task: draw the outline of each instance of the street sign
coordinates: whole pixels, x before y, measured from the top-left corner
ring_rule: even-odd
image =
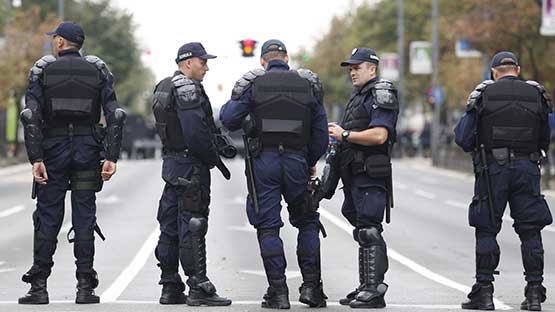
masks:
[[[540,30],[540,34],[546,36],[555,36],[555,0],[543,0],[542,9],[542,24]]]
[[[413,74],[432,74],[432,46],[430,42],[426,41],[414,41],[410,43],[410,72]]]
[[[380,77],[388,80],[397,81],[399,80],[399,57],[397,53],[380,53]]]
[[[445,99],[445,93],[443,89],[440,86],[436,86],[432,88],[431,92],[431,96],[434,104],[439,105],[441,105]]]
[[[468,41],[464,39],[461,39],[456,41],[455,48],[455,53],[456,57],[461,58],[478,58],[482,56],[482,54],[480,51],[473,49]]]

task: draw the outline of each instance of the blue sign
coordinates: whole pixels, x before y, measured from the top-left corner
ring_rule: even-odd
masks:
[[[438,105],[442,104],[445,99],[445,93],[443,89],[439,86],[436,86],[432,88],[432,91],[431,96],[434,100],[434,104],[435,103]]]

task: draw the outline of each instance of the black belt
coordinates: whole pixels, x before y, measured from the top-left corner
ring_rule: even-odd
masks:
[[[47,128],[44,130],[44,134],[46,137],[65,136],[82,136],[91,135],[93,134],[93,130],[92,126],[79,126],[75,127],[71,126],[70,126],[65,127]]]
[[[187,149],[178,150],[172,149],[168,149],[164,148],[162,152],[162,155],[165,156],[173,156],[189,158],[189,157],[193,157],[193,154]]]
[[[304,150],[300,149],[288,148],[290,147],[271,146],[273,147],[264,147],[263,146],[262,151],[267,152],[277,152],[282,154],[285,153],[290,153],[297,154],[302,156],[306,156],[306,152]]]
[[[540,154],[539,152],[531,153],[517,153],[511,152],[510,151],[508,160],[514,161],[517,160],[528,160],[532,161],[537,162],[541,159]],[[496,161],[495,157],[493,156],[491,152],[487,152],[486,154],[486,158],[488,162]]]

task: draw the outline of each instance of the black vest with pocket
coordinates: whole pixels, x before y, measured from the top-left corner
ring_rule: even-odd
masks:
[[[479,110],[479,118],[478,131],[479,143],[484,145],[487,151],[489,151],[494,148],[508,148],[517,153],[533,153],[539,151],[540,127],[543,113],[541,95],[535,87],[521,80],[513,79],[502,79],[488,86],[484,91],[482,98],[482,104]]]
[[[101,77],[101,73],[95,65],[88,62],[82,57],[78,56],[65,56],[59,58],[44,69],[43,78],[45,104],[43,114],[44,114],[47,127],[64,127],[71,123],[77,126],[89,126],[100,122],[101,106],[100,98],[102,82]]]
[[[252,90],[252,111],[255,118],[256,135],[261,138],[262,148],[271,148],[281,146],[287,149],[296,150],[303,150],[310,140],[311,124],[311,105],[313,96],[312,89],[309,81],[299,76],[296,71],[270,71],[254,80]]]

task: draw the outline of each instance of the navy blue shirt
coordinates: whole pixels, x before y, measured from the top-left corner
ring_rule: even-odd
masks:
[[[307,162],[310,167],[314,166],[318,160],[326,151],[328,144],[328,138],[327,119],[323,104],[318,101],[316,97],[313,97],[311,108],[311,126],[312,124],[310,140],[306,149],[306,158]],[[242,120],[250,113],[252,92],[250,85],[238,100],[229,100],[220,110],[220,119],[225,127],[232,131],[240,129]],[[286,62],[280,60],[271,60],[268,64],[266,71],[286,71],[290,69]]]
[[[469,110],[463,115],[455,128],[455,142],[466,152],[471,152],[476,149],[477,129],[477,114],[476,107],[478,107],[482,104],[482,100],[480,97],[475,107]],[[540,148],[547,152],[549,144],[550,133],[549,124],[546,119],[545,123],[542,120],[540,144]],[[521,78],[514,76],[505,76],[500,78],[501,79],[516,80]]]

